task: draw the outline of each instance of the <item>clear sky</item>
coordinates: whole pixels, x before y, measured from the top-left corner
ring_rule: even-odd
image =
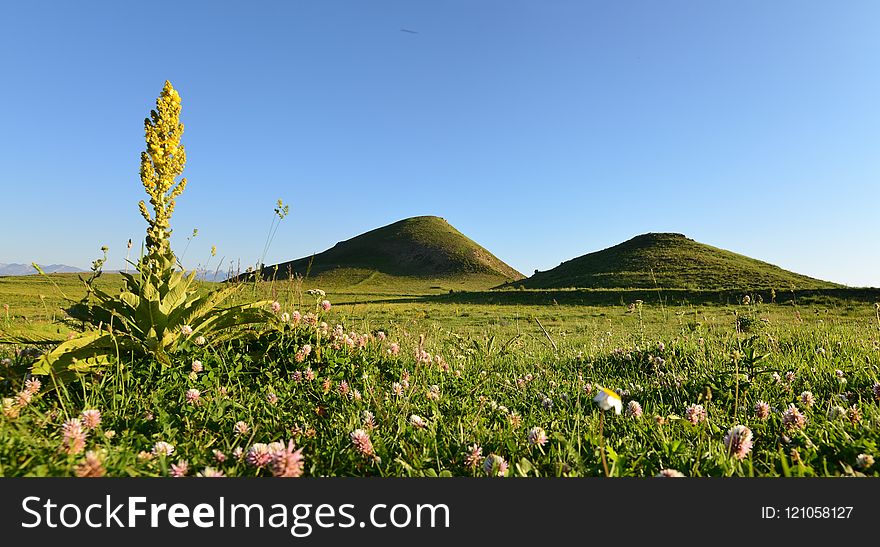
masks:
[[[104,243],[110,247],[109,268],[122,268],[128,238],[141,242],[146,228],[135,203],[144,197],[138,174],[144,120],[167,78],[182,95],[189,185],[174,211],[174,248],[180,257],[193,228],[200,230],[182,258],[187,268],[205,263],[214,244],[220,257],[254,263],[261,255],[278,197],[291,205],[265,260],[270,264],[318,252],[354,235],[410,216],[436,214],[525,274],[651,231],[671,231],[816,277],[857,286],[880,285],[880,3],[872,1],[485,1],[467,0],[331,1],[270,2],[19,2],[5,5],[0,16],[0,204],[0,262],[59,262],[86,268]]]

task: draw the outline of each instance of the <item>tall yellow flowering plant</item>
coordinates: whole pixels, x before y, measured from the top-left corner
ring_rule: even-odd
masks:
[[[130,352],[149,355],[164,365],[171,365],[170,355],[191,339],[213,343],[244,334],[240,326],[256,324],[270,329],[278,319],[266,309],[272,301],[262,301],[222,308],[219,306],[239,288],[236,284],[200,295],[195,283],[195,273],[177,269],[177,260],[170,246],[170,223],[176,200],[186,188],[186,178],[180,178],[187,158],[181,141],[183,125],[180,121],[181,97],[167,80],[152,112],[145,122],[146,151],[141,154],[140,178],[149,198],[150,207],[143,201],[139,202],[140,213],[147,222],[146,251],[137,264],[136,273],[122,273],[125,283],[118,296],[109,295],[93,284],[101,274],[100,262],[86,282],[87,296],[68,310],[71,316],[84,322],[88,328],[78,336],[63,342],[39,358],[32,368],[34,374],[77,371],[108,363],[111,356]]]
[[[180,142],[184,127],[179,120],[181,109],[181,99],[179,94],[167,80],[157,102],[157,107],[144,122],[147,150],[141,153],[140,179],[149,197],[153,212],[152,216],[144,201],[139,202],[140,213],[148,224],[146,240],[147,254],[141,258],[141,269],[157,272],[172,271],[176,260],[170,246],[170,220],[174,210],[176,199],[184,192],[187,182],[186,178],[176,179],[182,174],[186,160],[185,148]]]

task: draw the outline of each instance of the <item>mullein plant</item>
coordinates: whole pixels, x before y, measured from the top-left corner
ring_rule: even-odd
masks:
[[[101,274],[101,263],[93,270],[93,274],[86,280],[87,296],[67,310],[72,318],[82,321],[85,330],[77,336],[61,343],[38,359],[32,367],[33,374],[68,373],[107,364],[112,356],[130,352],[151,357],[166,367],[171,364],[171,354],[190,343],[215,343],[248,334],[253,335],[255,331],[236,328],[251,324],[273,330],[278,322],[276,315],[267,309],[272,301],[261,301],[228,307],[220,305],[238,290],[239,285],[232,285],[200,295],[195,282],[196,272],[177,269],[178,261],[170,245],[171,228],[170,223],[177,199],[186,188],[187,178],[180,178],[187,158],[181,141],[184,125],[180,123],[181,97],[167,80],[150,116],[145,121],[146,151],[141,154],[140,179],[149,197],[149,206],[141,200],[138,209],[148,225],[144,252],[133,273],[121,273],[125,281],[120,293],[114,296],[103,291],[94,284]]]

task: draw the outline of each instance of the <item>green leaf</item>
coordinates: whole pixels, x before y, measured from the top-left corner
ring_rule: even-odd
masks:
[[[107,362],[107,356],[116,351],[116,345],[113,335],[102,331],[89,331],[62,343],[50,351],[44,354],[32,365],[31,372],[35,375],[47,375],[53,372],[58,373],[69,371],[81,371]]]

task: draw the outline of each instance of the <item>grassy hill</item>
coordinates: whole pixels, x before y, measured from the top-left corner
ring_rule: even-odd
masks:
[[[522,274],[509,266],[457,230],[444,219],[433,216],[421,216],[402,220],[338,243],[332,248],[313,256],[265,267],[262,274],[265,279],[288,279],[292,277],[305,277],[308,284],[323,283],[333,286],[358,286],[362,288],[393,289],[397,286],[427,285],[432,287],[462,290],[484,288],[525,278]]]
[[[537,273],[528,279],[514,283],[525,287],[540,289],[576,287],[581,288],[626,288],[725,289],[816,289],[842,287],[840,285],[797,274],[755,259],[700,243],[676,233],[647,233],[606,249],[569,260],[550,270]]]

